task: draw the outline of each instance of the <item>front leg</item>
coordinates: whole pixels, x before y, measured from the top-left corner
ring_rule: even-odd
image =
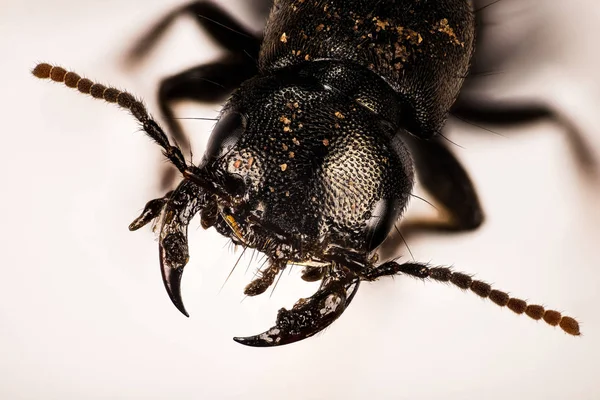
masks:
[[[441,218],[433,220],[403,221],[402,228],[406,236],[421,231],[469,231],[477,228],[483,223],[484,215],[476,190],[468,174],[459,161],[447,147],[442,138],[436,138],[429,140],[423,140],[407,136],[405,139],[415,163],[418,179],[428,193],[433,197],[434,201],[442,210],[443,214]]]

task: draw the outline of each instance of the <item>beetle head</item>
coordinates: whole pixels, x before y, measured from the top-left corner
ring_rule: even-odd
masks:
[[[234,207],[228,204],[218,205],[221,218],[229,226],[233,240],[266,252],[270,257],[294,261],[324,261],[333,248],[366,255],[381,244],[406,206],[413,183],[412,161],[404,144],[399,137],[395,111],[388,93],[390,89],[382,82],[367,80],[351,75],[359,73],[347,67],[328,63],[292,71],[287,71],[247,81],[228,101],[212,134],[200,169],[219,180],[229,193],[240,200]]]

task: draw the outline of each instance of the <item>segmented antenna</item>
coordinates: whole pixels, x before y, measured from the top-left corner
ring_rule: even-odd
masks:
[[[413,263],[399,264],[395,262],[387,262],[369,272],[365,277],[370,280],[386,275],[394,275],[398,273],[403,273],[421,279],[430,279],[441,282],[449,282],[464,290],[470,290],[482,298],[488,298],[493,302],[499,306],[508,308],[517,314],[524,314],[535,320],[543,319],[547,323],[552,326],[559,326],[562,330],[571,335],[578,336],[580,335],[579,323],[573,318],[568,316],[563,316],[560,312],[553,310],[548,310],[540,305],[530,305],[525,301],[521,299],[510,297],[508,293],[499,290],[493,289],[490,284],[479,280],[475,280],[470,276],[464,273],[452,271],[449,267],[429,267],[426,265],[418,263]]]
[[[163,130],[149,115],[143,103],[127,92],[121,91],[115,88],[109,87],[96,83],[73,72],[67,71],[63,68],[45,63],[40,63],[32,70],[32,74],[38,78],[43,79],[50,79],[56,82],[62,83],[71,88],[77,89],[81,93],[88,94],[97,99],[102,99],[110,103],[114,103],[125,109],[129,110],[134,117],[140,122],[144,131],[157,143],[163,148],[163,153],[176,167],[180,172],[185,173],[187,169],[187,165],[184,157],[180,149],[176,146],[172,146]]]

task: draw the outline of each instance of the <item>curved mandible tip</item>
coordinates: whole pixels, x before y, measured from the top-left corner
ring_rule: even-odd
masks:
[[[203,205],[200,199],[201,189],[194,183],[188,180],[183,180],[171,196],[164,207],[159,239],[159,253],[162,279],[166,290],[171,300],[178,310],[187,317],[190,317],[184,306],[181,293],[181,280],[185,266],[189,259],[189,254],[187,236],[187,229],[190,221]]]
[[[295,304],[291,310],[280,309],[277,316],[276,325],[263,333],[257,335],[245,337],[234,337],[233,340],[241,344],[253,347],[271,347],[284,345],[303,340],[316,334],[324,329],[340,317],[352,300],[358,288],[360,281],[358,277],[350,277],[334,278],[329,276],[324,279],[320,289],[314,295],[307,299],[302,299]]]
[[[181,281],[185,264],[187,264],[187,257],[184,264],[177,266],[172,262],[172,253],[170,254],[162,240],[159,245],[161,272],[164,285],[167,292],[172,302],[179,311],[187,317],[190,317],[184,306],[181,293]],[[165,241],[175,241],[170,238],[174,235],[170,235],[166,237]],[[187,256],[187,242],[185,242],[185,253]]]

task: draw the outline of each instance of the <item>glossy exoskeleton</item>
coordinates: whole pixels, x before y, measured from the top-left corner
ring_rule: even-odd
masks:
[[[275,325],[260,335],[234,338],[240,343],[252,346],[275,346],[290,343],[315,335],[336,320],[350,304],[361,281],[375,281],[378,277],[400,274],[452,283],[517,312],[559,326],[569,334],[579,335],[579,324],[573,319],[513,297],[465,274],[416,262],[402,263],[392,261],[377,265],[376,251],[405,210],[417,175],[426,189],[450,216],[435,227],[442,230],[471,230],[483,222],[483,214],[474,188],[465,170],[440,138],[449,112],[468,73],[475,46],[475,13],[469,0],[275,0],[262,38],[255,36],[213,3],[201,0],[174,11],[149,32],[132,52],[132,60],[143,56],[172,20],[181,14],[190,14],[230,52],[221,61],[193,68],[163,81],[159,94],[162,113],[177,143],[187,143],[171,109],[171,101],[182,99],[210,101],[232,94],[224,105],[201,163],[196,166],[187,163],[180,147],[171,145],[162,129],[148,115],[142,103],[129,94],[94,83],[62,68],[40,63],[32,72],[39,78],[49,78],[130,110],[184,178],[175,190],[150,202],[129,228],[135,230],[158,218],[160,262],[165,288],[176,307],[186,315],[179,284],[188,258],[187,225],[199,212],[203,228],[213,227],[236,244],[263,252],[270,262],[245,289],[247,296],[262,294],[289,263],[305,265],[303,279],[323,281],[314,296],[298,301],[291,310],[280,309]],[[463,113],[477,115],[476,107],[463,109]]]

